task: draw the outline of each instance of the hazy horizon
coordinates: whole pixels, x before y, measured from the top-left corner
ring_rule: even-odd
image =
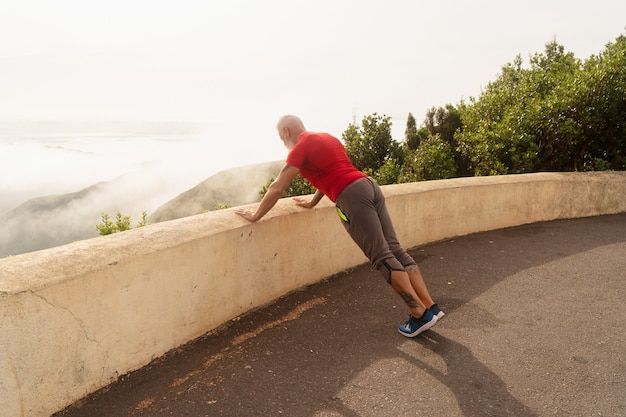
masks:
[[[98,236],[95,226],[100,223],[102,212],[114,218],[117,211],[130,216],[134,228],[144,211],[149,215],[171,200],[217,173],[232,168],[276,160],[270,152],[275,148],[264,146],[261,150],[245,146],[228,132],[220,132],[218,141],[214,137],[220,129],[201,124],[173,123],[127,123],[49,122],[22,123],[0,123],[0,153],[5,161],[0,167],[0,257],[33,251]],[[239,186],[233,192],[243,196],[256,195],[260,188],[257,172],[248,182],[256,187]],[[249,171],[240,169],[244,180]]]
[[[44,196],[73,193],[100,182],[107,182],[124,175],[144,181],[162,195],[161,201],[171,198],[217,172],[231,167],[275,160],[283,158],[280,141],[276,140],[276,146],[243,147],[241,142],[232,136],[237,132],[227,133],[218,128],[199,123],[127,122],[109,124],[105,122],[12,122],[0,121],[0,153],[4,162],[0,167],[0,213],[5,212],[33,198]]]

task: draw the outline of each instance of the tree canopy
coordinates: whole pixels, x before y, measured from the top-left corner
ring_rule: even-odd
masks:
[[[480,175],[550,171],[623,170],[626,166],[624,151],[626,144],[626,132],[624,128],[624,117],[626,110],[626,37],[620,36],[598,56],[593,56],[583,63],[554,41],[546,44],[545,51],[530,57],[530,68],[522,69],[522,59],[518,56],[515,61],[504,66],[498,78],[487,86],[478,99],[471,98],[469,102],[458,105],[462,125],[455,135],[459,151],[469,161],[471,174]]]
[[[621,35],[598,55],[583,62],[554,40],[546,44],[543,52],[530,55],[528,68],[520,56],[503,66],[501,73],[477,96],[458,104],[429,109],[419,128],[412,113],[408,115],[404,141],[397,147],[388,137],[364,133],[377,121],[387,132],[390,128],[389,117],[375,115],[364,118],[362,128],[350,124],[343,137],[349,154],[356,166],[367,171],[382,183],[416,181],[464,176],[557,171],[626,170],[626,130],[624,124],[626,112],[626,37]],[[377,157],[372,157],[372,150],[376,150]]]

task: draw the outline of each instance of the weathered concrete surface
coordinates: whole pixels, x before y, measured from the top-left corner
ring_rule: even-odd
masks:
[[[415,339],[405,339],[395,329],[405,319],[406,307],[374,270],[365,265],[288,295],[170,353],[57,415],[62,417],[205,416],[296,416],[301,417],[432,416],[461,417],[626,416],[626,303],[626,214],[539,223],[460,237],[431,244],[412,250],[429,284],[430,290],[448,315],[432,329]]]

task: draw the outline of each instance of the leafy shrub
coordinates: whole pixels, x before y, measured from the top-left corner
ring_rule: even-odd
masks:
[[[122,215],[121,211],[117,211],[116,214],[115,223],[107,213],[102,213],[101,217],[102,223],[95,226],[100,235],[103,236],[119,232],[130,230],[132,228],[131,223],[131,217]],[[142,214],[142,219],[138,222],[136,227],[142,227],[146,225],[147,217],[147,213],[145,210]]]
[[[284,191],[283,197],[289,197],[312,194],[317,190],[305,179],[301,175],[297,175],[295,179],[291,183],[289,187]],[[267,192],[269,187],[275,179],[271,178],[262,188],[259,192],[260,197],[263,198]]]

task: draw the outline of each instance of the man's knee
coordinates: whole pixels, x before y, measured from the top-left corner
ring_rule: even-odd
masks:
[[[386,278],[387,283],[391,285],[391,275],[393,271],[403,271],[406,269],[402,265],[397,259],[393,258],[383,259],[377,266],[376,264],[376,269]]]

